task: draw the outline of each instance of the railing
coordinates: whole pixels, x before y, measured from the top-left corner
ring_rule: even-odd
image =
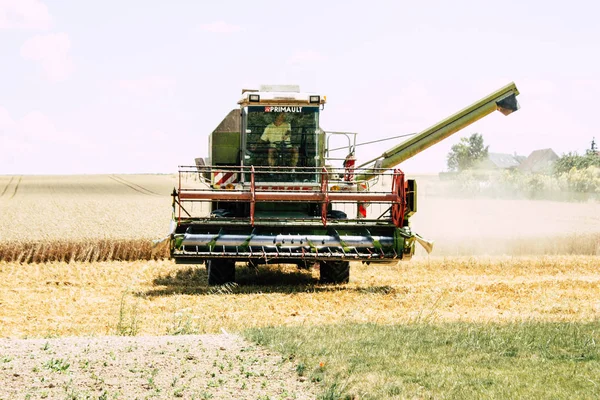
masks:
[[[343,218],[347,221],[367,221],[366,215],[359,215],[370,204],[371,212],[377,221],[390,220],[398,227],[402,226],[406,209],[406,186],[403,172],[398,169],[393,171],[383,170],[377,171],[381,177],[376,183],[364,181],[355,181],[354,177],[361,173],[360,169],[328,168],[306,168],[239,166],[195,166],[191,167],[180,167],[178,190],[173,194],[177,220],[180,224],[183,219],[210,219],[211,202],[249,203],[249,212],[243,215],[219,216],[232,221],[242,221],[253,226],[257,220],[282,219],[256,215],[256,204],[262,202],[285,203],[315,203],[318,212],[311,216],[292,216],[291,219],[313,222],[319,219],[324,226],[331,220],[338,219],[328,211],[334,206],[336,211],[344,207],[355,213],[356,218]]]

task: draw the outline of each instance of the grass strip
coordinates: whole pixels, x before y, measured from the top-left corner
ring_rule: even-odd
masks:
[[[282,353],[284,357],[295,360],[298,374],[323,384],[322,399],[341,399],[438,398],[461,399],[465,398],[574,399],[600,398],[600,321],[576,323],[572,322],[532,322],[504,324],[477,323],[410,324],[404,325],[342,324],[318,326],[276,327],[248,329],[243,334],[249,339]]]

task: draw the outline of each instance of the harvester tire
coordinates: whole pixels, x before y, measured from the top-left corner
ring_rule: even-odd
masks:
[[[336,261],[326,262],[322,261],[320,265],[320,283],[335,284],[348,283],[350,274],[350,267],[349,262],[345,261]]]
[[[235,282],[235,262],[228,260],[208,260],[206,264],[208,276],[208,285],[221,285],[232,282]]]

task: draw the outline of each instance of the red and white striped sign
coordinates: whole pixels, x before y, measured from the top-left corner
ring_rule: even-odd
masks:
[[[233,184],[238,182],[238,174],[234,172],[226,171],[219,171],[214,173],[213,182],[217,185],[223,185],[231,183]]]

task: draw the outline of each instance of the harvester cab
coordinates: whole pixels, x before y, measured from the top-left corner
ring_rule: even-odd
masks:
[[[512,83],[372,159],[356,167],[356,134],[349,132],[326,132],[320,128],[319,117],[327,98],[323,94],[301,92],[297,86],[263,86],[258,90],[243,90],[238,109],[232,110],[209,136],[209,157],[196,160],[196,166],[180,167],[178,187],[173,190],[173,222],[169,239],[171,256],[178,262],[207,264],[209,284],[222,284],[235,281],[235,262],[246,262],[251,265],[264,264],[296,264],[300,267],[318,265],[322,283],[344,283],[349,281],[350,261],[381,263],[410,259],[418,241],[430,253],[433,243],[421,238],[410,229],[410,217],[417,211],[416,182],[406,178],[397,165],[495,110],[508,114],[518,109],[516,86]]]
[[[324,95],[301,93],[297,86],[264,86],[258,91],[243,91],[241,100],[237,103],[241,106],[242,131],[240,164],[244,166],[269,167],[269,174],[256,176],[261,181],[286,182],[318,182],[319,176],[313,173],[315,168],[323,165],[323,135],[319,127],[320,111],[326,100]],[[295,172],[297,167],[303,174],[290,174],[287,172]]]

